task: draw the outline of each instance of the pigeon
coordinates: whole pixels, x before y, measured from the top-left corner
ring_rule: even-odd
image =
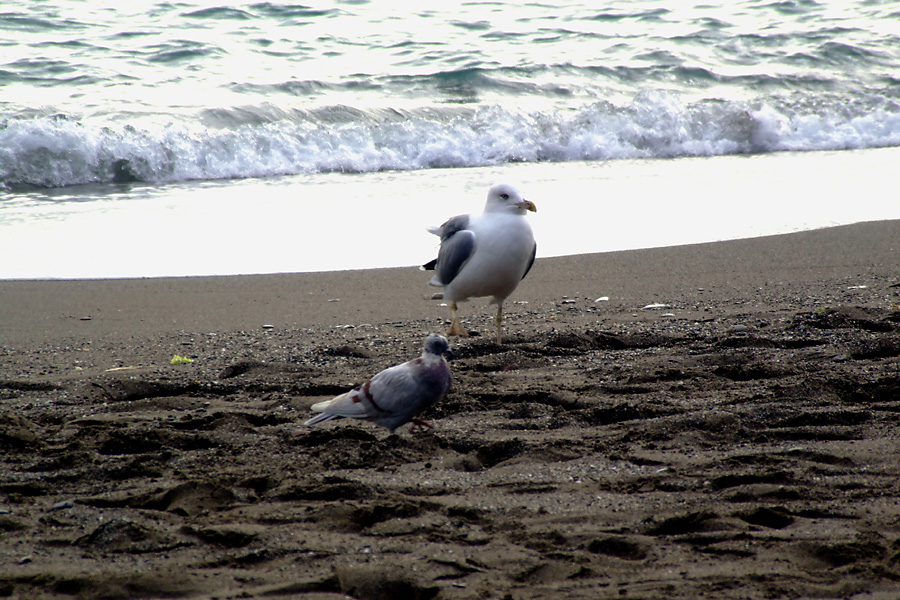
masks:
[[[304,422],[306,426],[313,426],[322,422],[341,417],[367,420],[387,428],[392,435],[397,428],[409,422],[431,428],[432,425],[418,418],[419,414],[442,399],[447,392],[451,381],[451,370],[443,355],[449,352],[449,344],[446,338],[438,334],[431,334],[426,338],[422,355],[405,363],[385,369],[355,388],[330,400],[314,404],[310,410],[322,413]]]
[[[452,217],[439,227],[429,227],[428,231],[442,238],[437,258],[422,266],[423,270],[434,270],[435,274],[428,284],[444,288],[443,298],[450,303],[451,323],[447,336],[467,336],[465,329],[461,326],[457,315],[458,303],[476,297],[491,296],[491,303],[498,304],[495,319],[497,331],[497,343],[500,344],[503,316],[503,303],[530,270],[535,260],[536,246],[531,227],[524,217],[528,211],[536,212],[536,204],[525,199],[519,191],[510,185],[501,183],[490,187],[484,212],[479,216],[463,215]]]

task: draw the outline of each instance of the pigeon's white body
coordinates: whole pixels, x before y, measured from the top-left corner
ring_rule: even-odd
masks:
[[[383,370],[358,387],[330,400],[314,404],[311,410],[323,413],[306,421],[304,425],[311,426],[321,422],[340,417],[368,420],[386,428],[392,433],[400,426],[416,419],[419,414],[443,398],[449,388],[451,377],[450,368],[442,355],[450,349],[445,337],[432,333],[426,340],[425,348],[421,356],[402,364]]]

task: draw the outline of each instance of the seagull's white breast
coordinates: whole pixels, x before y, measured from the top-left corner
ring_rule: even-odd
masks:
[[[449,301],[456,302],[475,297],[491,296],[494,303],[501,302],[513,292],[521,280],[530,262],[534,246],[534,239],[531,227],[523,216],[499,213],[485,213],[471,220],[469,227],[476,235],[476,248],[472,257],[453,281],[444,288],[444,298]]]

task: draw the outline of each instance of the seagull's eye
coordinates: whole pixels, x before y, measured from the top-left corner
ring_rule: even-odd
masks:
[[[510,199],[509,198],[509,194],[504,193],[499,196],[503,199],[506,200]]]

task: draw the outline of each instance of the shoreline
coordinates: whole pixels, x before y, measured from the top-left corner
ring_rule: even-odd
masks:
[[[430,297],[440,289],[427,286],[428,277],[416,267],[278,274],[79,280],[0,280],[0,343],[7,345],[51,340],[55,337],[104,336],[120,333],[159,334],[174,330],[218,331],[258,329],[263,326],[312,328],[405,320],[430,320],[438,328],[448,312]],[[855,275],[862,277],[878,268],[889,274],[891,265],[900,265],[900,220],[886,220],[792,233],[717,242],[538,259],[531,273],[507,301],[507,313],[512,317],[525,306],[559,302],[565,298],[592,299],[609,296],[607,307],[639,308],[650,303],[696,297],[698,288],[728,290],[735,294],[752,294],[755,288],[789,282],[812,284],[819,279]],[[460,311],[463,318],[484,316],[490,311],[484,298],[464,303]]]
[[[425,229],[457,214],[482,211],[487,187],[494,182],[511,182],[539,206],[539,214],[528,217],[539,243],[538,258],[710,242],[787,233],[868,221],[900,219],[900,204],[884,202],[882,191],[900,153],[898,148],[830,152],[797,152],[693,158],[550,163],[517,163],[491,167],[295,177],[116,188],[114,198],[87,190],[66,192],[76,201],[24,196],[8,199],[0,219],[0,255],[16,257],[0,265],[0,278],[39,277],[56,279],[149,276],[222,276],[255,273],[327,272],[331,270],[419,265],[433,257],[438,243]],[[247,198],[256,199],[248,212]]]

